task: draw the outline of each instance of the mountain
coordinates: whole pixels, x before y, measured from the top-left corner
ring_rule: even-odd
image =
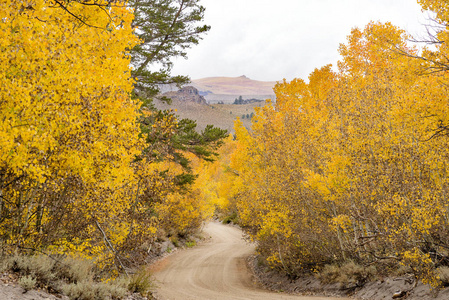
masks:
[[[171,91],[163,93],[162,95],[169,98],[173,100],[178,100],[182,102],[194,102],[199,104],[203,104],[207,105],[206,99],[201,95],[200,95],[198,90],[195,87],[191,86],[187,86],[182,88],[177,91]]]
[[[234,122],[237,117],[239,117],[246,128],[250,128],[251,124],[251,117],[255,112],[255,108],[264,106],[266,103],[252,103],[239,105],[231,104],[214,104],[210,105],[206,104],[201,104],[194,101],[184,101],[174,98],[171,104],[169,104],[156,100],[154,101],[154,105],[159,109],[163,110],[168,109],[172,109],[176,111],[175,113],[181,118],[187,118],[195,120],[198,126],[197,127],[198,131],[205,130],[206,125],[210,124],[223,129],[227,129],[230,133],[234,133]]]
[[[183,118],[189,118],[197,121],[198,126],[198,130],[202,130],[209,124],[234,132],[234,121],[238,116],[245,127],[249,128],[251,125],[251,117],[255,112],[255,108],[265,106],[264,100],[269,99],[275,100],[273,88],[277,82],[271,82],[252,80],[245,76],[239,77],[211,77],[194,80],[187,86],[180,89],[174,85],[166,85],[160,87],[162,95],[172,99],[172,105],[155,100],[154,104],[159,109],[176,109],[176,114]],[[241,99],[239,104],[232,104],[239,98]]]
[[[239,77],[210,77],[199,79],[192,80],[192,85],[200,91],[208,92],[216,94],[235,95],[258,95],[273,94],[273,88],[277,82],[266,81],[262,81],[252,80],[244,75]]]
[[[204,96],[209,103],[216,103],[220,101],[227,103],[231,103],[241,95],[244,99],[258,99],[263,100],[270,99],[275,100],[273,89],[276,83],[275,81],[262,81],[252,80],[244,75],[239,77],[210,77],[192,80],[191,85],[198,89],[200,94]]]

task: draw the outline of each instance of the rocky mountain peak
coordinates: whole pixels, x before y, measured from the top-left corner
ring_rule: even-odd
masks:
[[[174,91],[164,93],[163,96],[165,96],[172,99],[173,100],[178,100],[184,102],[193,102],[207,105],[206,99],[202,96],[199,93],[198,89],[192,86],[187,86],[182,88],[175,92],[172,92]]]

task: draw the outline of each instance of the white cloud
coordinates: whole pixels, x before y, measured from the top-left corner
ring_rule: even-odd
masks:
[[[211,25],[212,29],[199,44],[188,51],[189,60],[176,60],[173,74],[189,75],[192,79],[214,76],[236,76],[245,75],[253,79],[270,81],[285,78],[289,81],[295,77],[306,78],[313,69],[338,60],[338,47],[340,43],[345,43],[352,27],[364,27],[370,20],[383,22],[390,21],[414,34],[423,34],[424,30],[420,23],[426,22],[418,4],[413,0],[293,0],[202,0],[202,5],[206,7],[205,23]]]

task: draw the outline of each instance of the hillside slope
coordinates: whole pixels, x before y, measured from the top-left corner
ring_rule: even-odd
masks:
[[[234,94],[243,95],[269,95],[273,94],[273,88],[277,82],[273,81],[261,81],[253,80],[243,75],[239,77],[211,77],[193,80],[191,84],[201,91],[208,91],[215,94],[236,95]]]
[[[181,118],[194,119],[197,123],[197,130],[201,131],[208,125],[213,125],[223,129],[227,129],[229,133],[234,133],[234,122],[237,117],[241,119],[243,124],[246,128],[250,128],[251,124],[251,117],[255,112],[255,107],[261,107],[265,105],[265,101],[242,104],[208,104],[205,97],[201,96],[197,88],[191,86],[187,86],[175,91],[169,91],[162,94],[162,96],[170,98],[173,102],[170,104],[156,100],[154,102],[155,107],[162,110],[171,109],[176,110],[176,114]],[[235,98],[231,95],[226,95],[231,97],[229,103],[234,102]]]
[[[252,103],[243,105],[223,104],[206,105],[193,102],[187,102],[174,99],[171,105],[156,100],[154,104],[159,109],[172,109],[176,110],[176,114],[182,118],[189,118],[197,121],[197,128],[201,131],[209,124],[223,129],[227,129],[230,133],[234,133],[234,122],[237,117],[241,119],[244,126],[250,129],[251,121],[246,115],[250,115],[255,112],[255,107],[262,106],[266,103]]]
[[[253,98],[262,100],[269,99],[275,100],[273,89],[276,83],[275,81],[261,81],[253,80],[243,75],[239,77],[210,77],[192,80],[191,85],[198,89],[200,92],[206,99],[210,103],[215,103],[222,101],[225,103],[232,103],[236,97],[242,96],[246,99],[250,99]]]

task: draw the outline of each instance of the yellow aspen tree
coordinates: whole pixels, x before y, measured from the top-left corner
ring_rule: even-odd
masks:
[[[87,255],[96,254],[95,247],[114,252],[103,243],[104,235],[98,228],[104,228],[105,232],[119,230],[118,216],[126,210],[129,204],[123,188],[133,184],[135,179],[130,164],[140,150],[137,123],[139,103],[132,101],[129,95],[134,85],[130,77],[128,50],[138,42],[131,28],[132,12],[120,3],[106,9],[98,2],[92,6],[73,1],[66,3],[66,8],[41,0],[27,2],[6,0],[0,3],[0,60],[3,66],[0,71],[0,166],[0,230],[2,238],[11,244],[36,248],[52,245],[56,249],[70,249]]]
[[[390,24],[369,23],[364,30],[354,29],[345,44],[340,47],[341,59],[336,73],[328,66],[315,70],[309,77],[309,83],[296,79],[289,83],[281,82],[275,88],[277,103],[257,111],[250,132],[236,124],[237,147],[231,161],[231,167],[238,175],[235,180],[238,191],[235,195],[242,223],[252,237],[259,242],[258,250],[274,266],[292,274],[321,262],[334,262],[350,258],[365,263],[398,261],[412,268],[418,278],[435,285],[434,264],[437,258],[445,257],[446,235],[441,234],[448,226],[445,212],[448,208],[446,193],[447,167],[445,163],[447,145],[445,140],[434,138],[435,120],[445,108],[444,97],[446,86],[438,83],[444,76],[417,76],[421,64],[409,56],[404,56],[385,47],[385,39],[412,54],[416,49],[407,48],[405,32]]]

